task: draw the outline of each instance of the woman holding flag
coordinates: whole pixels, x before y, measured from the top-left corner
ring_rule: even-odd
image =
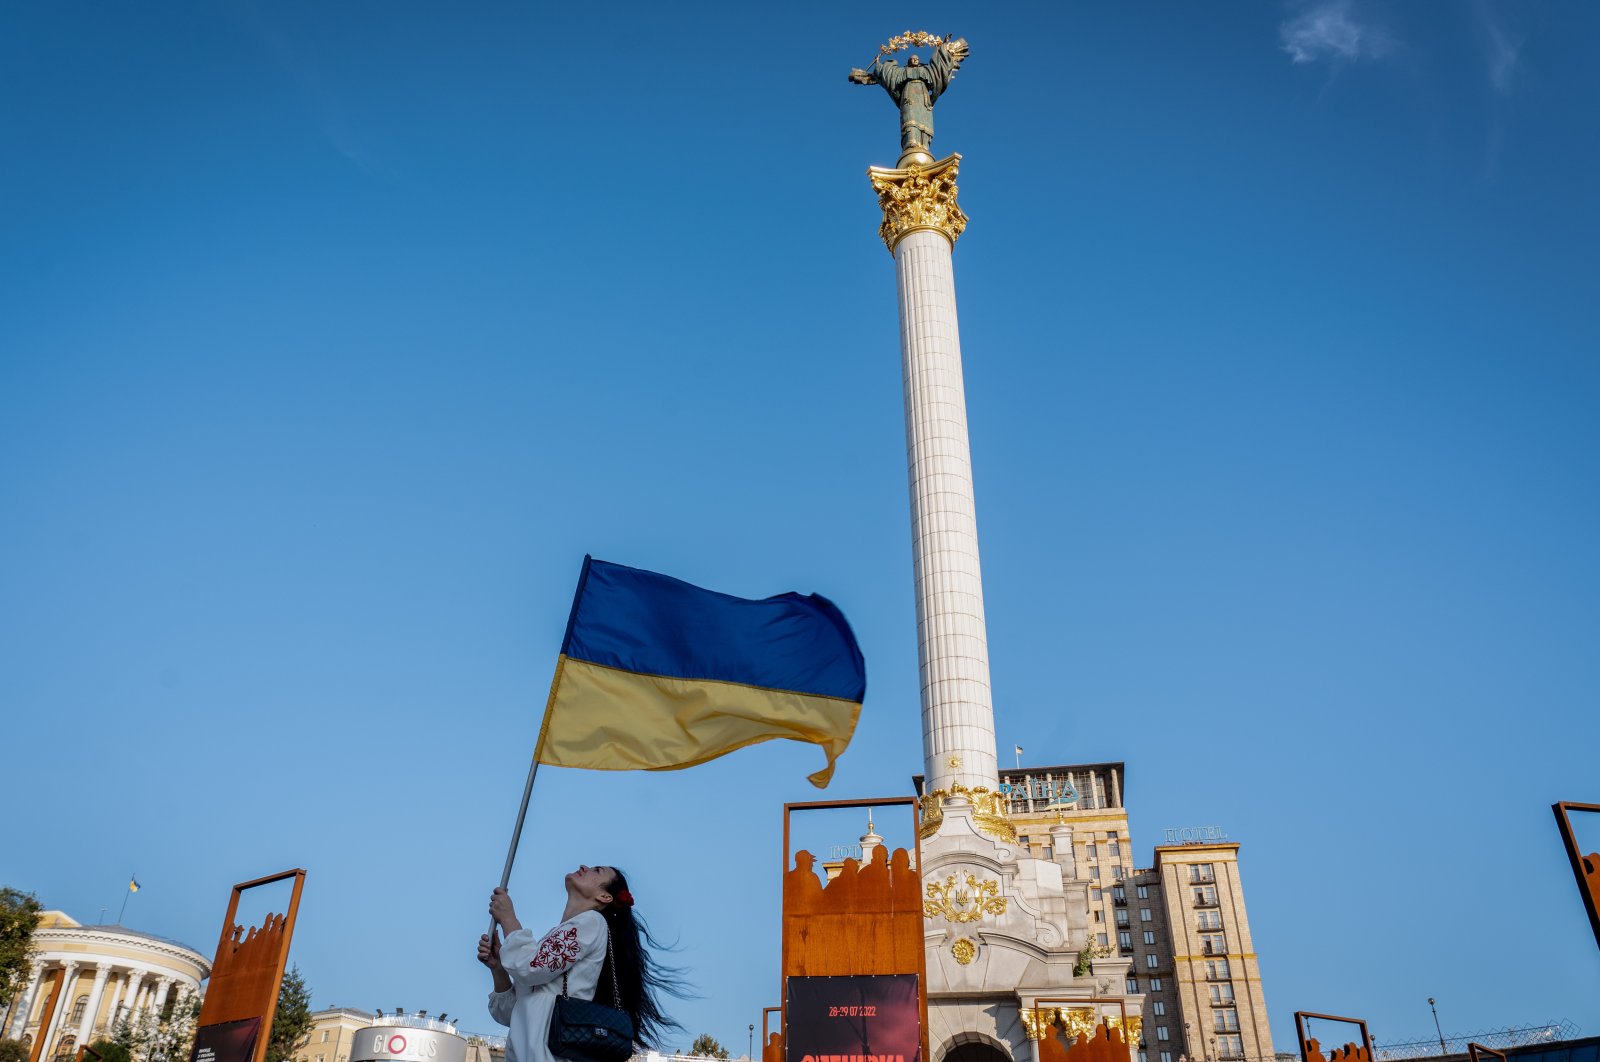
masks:
[[[652,1048],[664,1031],[678,1026],[661,1011],[657,996],[662,989],[680,995],[678,982],[654,960],[648,948],[658,946],[634,911],[634,901],[623,872],[613,866],[583,866],[565,876],[567,902],[560,923],[540,937],[523,927],[505,888],[495,888],[489,903],[490,916],[505,935],[502,943],[494,932],[480,937],[477,959],[490,969],[495,984],[488,1000],[490,1016],[511,1029],[507,1041],[507,1062],[556,1062],[547,1046],[547,1035],[558,995],[610,1003],[614,992],[633,1024],[637,1044]]]

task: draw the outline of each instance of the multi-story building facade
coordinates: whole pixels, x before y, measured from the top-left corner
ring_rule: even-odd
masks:
[[[1239,844],[1223,840],[1158,845],[1151,868],[1135,868],[1127,811],[1123,803],[1125,765],[1117,762],[1018,769],[1001,773],[1001,786],[1018,838],[1035,858],[1053,859],[1089,885],[1088,930],[1097,952],[1128,959],[1125,993],[1142,999],[1143,1035],[1138,1062],[1231,1062],[1272,1058],[1274,1052],[1239,871]],[[1073,846],[1070,860],[1054,848],[1067,837]]]

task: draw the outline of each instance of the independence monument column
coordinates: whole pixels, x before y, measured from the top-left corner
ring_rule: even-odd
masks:
[[[933,106],[969,52],[966,41],[908,32],[885,43],[870,68],[851,70],[851,82],[884,87],[901,112],[901,154],[896,168],[871,167],[868,173],[884,214],[879,234],[896,261],[905,401],[926,784],[935,806],[946,796],[971,796],[979,822],[1003,810],[996,793],[998,778],[983,598],[952,263],[952,247],[968,222],[957,204],[958,153],[936,162],[931,153]],[[934,54],[927,64],[913,53],[902,68],[891,56],[897,52],[931,45]]]

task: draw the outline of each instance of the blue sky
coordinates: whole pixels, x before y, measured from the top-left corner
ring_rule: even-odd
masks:
[[[863,168],[895,159],[897,116],[882,93],[844,80],[889,35],[913,27],[968,36],[973,54],[936,112],[936,150],[963,152],[962,202],[973,220],[956,253],[1000,745],[1046,763],[1122,760],[1141,864],[1164,826],[1219,823],[1238,841],[1276,1042],[1291,1046],[1295,1008],[1366,1015],[1380,1041],[1425,1037],[1433,995],[1447,1033],[1562,1018],[1600,1029],[1600,966],[1547,808],[1554,799],[1596,800],[1600,507],[1596,290],[1600,8],[1584,3],[1085,5],[434,5],[400,2],[8,6],[0,20],[0,570],[0,677],[12,812],[0,877],[89,922],[139,873],[129,924],[210,950],[230,883],[295,864],[311,872],[293,956],[323,1005],[428,1007],[490,1030],[473,961],[582,554],[653,568],[737,595],[825,592],[852,617],[869,664],[869,703],[830,794],[899,795],[921,766],[893,272]],[[810,799],[816,750],[772,743],[683,774],[545,773],[513,884],[529,922],[556,918],[562,873],[581,860],[629,867],[639,902],[702,992],[677,1013],[736,1049],[777,993],[778,845],[782,801]]]

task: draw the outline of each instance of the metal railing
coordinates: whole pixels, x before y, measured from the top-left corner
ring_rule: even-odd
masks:
[[[1375,1062],[1392,1062],[1451,1054],[1467,1054],[1467,1044],[1473,1042],[1488,1047],[1501,1050],[1524,1047],[1574,1038],[1580,1031],[1580,1027],[1570,1021],[1564,1019],[1554,1022],[1496,1029],[1489,1029],[1445,1038],[1445,1049],[1441,1051],[1439,1038],[1381,1043],[1374,1044]]]

